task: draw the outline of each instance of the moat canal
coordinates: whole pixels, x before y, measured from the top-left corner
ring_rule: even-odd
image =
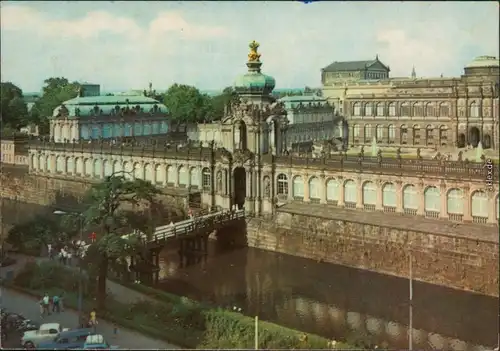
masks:
[[[408,280],[257,249],[247,248],[226,252],[217,248],[216,242],[210,241],[210,255],[206,261],[181,268],[176,248],[171,248],[163,250],[161,261],[160,286],[163,290],[201,300],[209,300],[221,306],[236,306],[242,308],[243,313],[250,316],[258,315],[262,319],[297,329],[318,334],[332,339],[365,340],[396,348],[408,349],[409,293],[409,284]],[[419,282],[413,282],[413,349],[458,350],[478,350],[491,349],[497,344],[499,299]]]

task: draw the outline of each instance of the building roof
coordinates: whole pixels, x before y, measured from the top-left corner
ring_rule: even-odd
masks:
[[[500,67],[500,64],[499,59],[494,56],[480,56],[476,58],[472,61],[472,62],[465,66],[465,68],[476,68],[485,67],[483,68],[490,67]]]
[[[321,70],[331,72],[344,71],[357,71],[364,70],[378,63],[380,64],[388,70],[390,68],[384,64],[379,60],[377,55],[377,57],[371,60],[357,61],[345,61],[341,62],[335,61]]]
[[[115,96],[98,96],[78,97],[64,102],[54,110],[53,117],[55,117],[59,114],[62,107],[64,105],[68,111],[68,117],[76,117],[95,116],[94,112],[97,107],[99,113],[105,115],[112,114],[112,111],[119,107],[120,109],[128,107],[133,108],[137,106],[146,112],[154,108],[155,104],[158,107],[160,112],[168,113],[168,110],[166,106],[155,99],[141,95],[119,95]]]

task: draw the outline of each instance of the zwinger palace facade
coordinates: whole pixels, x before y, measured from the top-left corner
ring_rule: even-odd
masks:
[[[368,145],[375,139],[380,146],[397,145],[416,148],[435,148],[443,146],[462,148],[469,145],[475,148],[480,141],[483,148],[492,148],[499,151],[499,59],[489,56],[481,56],[466,66],[462,77],[450,78],[417,78],[414,69],[410,78],[389,78],[389,67],[380,62],[377,56],[376,60],[349,62],[335,62],[322,70],[323,95],[332,103],[336,105],[349,122],[349,145]]]

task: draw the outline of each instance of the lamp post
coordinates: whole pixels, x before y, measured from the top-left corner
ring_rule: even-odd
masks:
[[[78,312],[78,322],[77,326],[80,326],[83,316],[82,312],[83,310],[83,290],[82,273],[83,275],[82,269],[82,265],[79,261],[79,267],[78,290],[78,306],[77,304]],[[83,217],[82,213],[74,212],[72,213],[78,214],[79,220],[79,241],[82,242],[83,240]],[[68,212],[57,210],[52,213],[58,215],[67,215]]]

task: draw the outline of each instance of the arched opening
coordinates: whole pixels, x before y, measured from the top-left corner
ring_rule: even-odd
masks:
[[[469,142],[473,147],[477,147],[480,140],[480,132],[478,128],[476,127],[471,127],[469,130]]]
[[[458,137],[457,144],[458,148],[464,148],[465,146],[465,140],[466,142],[465,134],[462,133],[458,135]]]
[[[485,134],[483,137],[483,143],[482,141],[483,147],[484,148],[491,148],[491,138],[489,134]]]
[[[246,126],[244,122],[243,121],[239,121],[235,123],[234,134],[234,145],[235,149],[239,149],[242,150],[246,149],[247,145],[247,135]]]
[[[233,172],[234,182],[234,203],[239,209],[243,209],[245,201],[246,195],[246,170],[242,167],[236,167]]]

